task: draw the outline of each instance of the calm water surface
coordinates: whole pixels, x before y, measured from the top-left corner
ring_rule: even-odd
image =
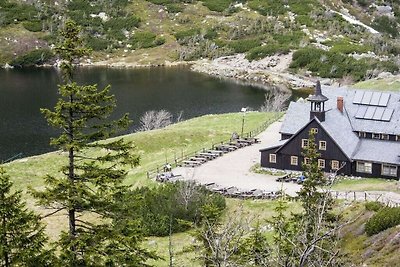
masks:
[[[140,116],[146,111],[165,109],[175,115],[182,110],[184,119],[211,113],[239,112],[242,106],[258,109],[263,104],[265,91],[253,86],[242,85],[232,82],[189,71],[187,68],[177,68],[120,69],[98,68],[91,68],[79,69],[76,75],[77,81],[82,84],[91,84],[95,83],[102,87],[111,84],[111,92],[117,96],[117,108],[114,115],[116,117],[128,112],[134,123],[129,131],[134,131],[137,127]],[[58,70],[50,69],[28,69],[0,70],[0,161],[5,160],[19,153],[28,156],[55,150],[49,146],[49,137],[56,136],[57,132],[48,125],[40,112],[40,108],[52,108],[57,100],[57,85],[60,81]]]

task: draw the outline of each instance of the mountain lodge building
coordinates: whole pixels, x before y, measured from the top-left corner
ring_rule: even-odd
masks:
[[[399,179],[400,175],[400,94],[395,92],[375,92],[363,90],[355,90],[340,88],[334,89],[325,87],[323,91],[318,80],[314,95],[308,96],[307,102],[303,100],[290,103],[280,131],[281,140],[276,144],[261,150],[261,167],[299,171],[303,170],[301,164],[309,159],[302,157],[302,151],[308,144],[309,132],[312,131],[315,135],[315,139],[320,157],[318,161],[319,167],[325,172],[336,172],[340,174],[367,177],[377,177]]]

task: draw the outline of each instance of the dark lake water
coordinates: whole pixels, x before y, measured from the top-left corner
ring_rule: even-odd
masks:
[[[265,91],[254,86],[238,84],[234,82],[220,79],[189,71],[187,68],[179,67],[175,68],[118,69],[100,68],[89,68],[79,69],[75,77],[80,84],[91,84],[95,83],[100,86],[111,85],[111,92],[117,97],[117,108],[115,112],[115,117],[128,112],[134,123],[130,131],[134,131],[137,127],[140,116],[146,111],[165,109],[175,115],[183,110],[183,118],[186,119],[210,113],[238,112],[243,107],[259,109],[263,102]],[[57,100],[57,85],[60,81],[58,71],[52,68],[42,69],[24,69],[0,70],[0,161],[8,159],[19,153],[23,156],[29,156],[54,150],[49,144],[49,139],[58,133],[48,125],[40,111],[40,107],[52,108]]]

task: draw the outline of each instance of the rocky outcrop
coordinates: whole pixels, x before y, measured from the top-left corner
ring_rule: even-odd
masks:
[[[290,74],[287,70],[292,58],[292,54],[291,53],[287,55],[275,55],[251,62],[246,59],[244,54],[240,54],[218,58],[214,60],[203,60],[194,62],[191,68],[194,71],[200,72],[219,77],[225,77],[249,82],[262,84],[284,86],[295,89],[314,86],[314,82],[311,78]]]

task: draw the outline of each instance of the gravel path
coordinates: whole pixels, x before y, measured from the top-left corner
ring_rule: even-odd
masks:
[[[235,186],[240,189],[249,190],[254,189],[258,189],[270,191],[277,191],[282,189],[288,194],[294,196],[301,186],[293,183],[279,183],[275,181],[277,176],[258,174],[250,172],[250,168],[255,164],[260,162],[260,154],[259,150],[277,142],[280,138],[279,130],[283,121],[277,121],[269,126],[265,131],[258,135],[261,143],[251,145],[226,154],[216,159],[207,162],[197,167],[192,168],[188,167],[178,167],[173,170],[174,174],[182,175],[184,179],[195,180],[202,184],[215,183],[223,187]]]

